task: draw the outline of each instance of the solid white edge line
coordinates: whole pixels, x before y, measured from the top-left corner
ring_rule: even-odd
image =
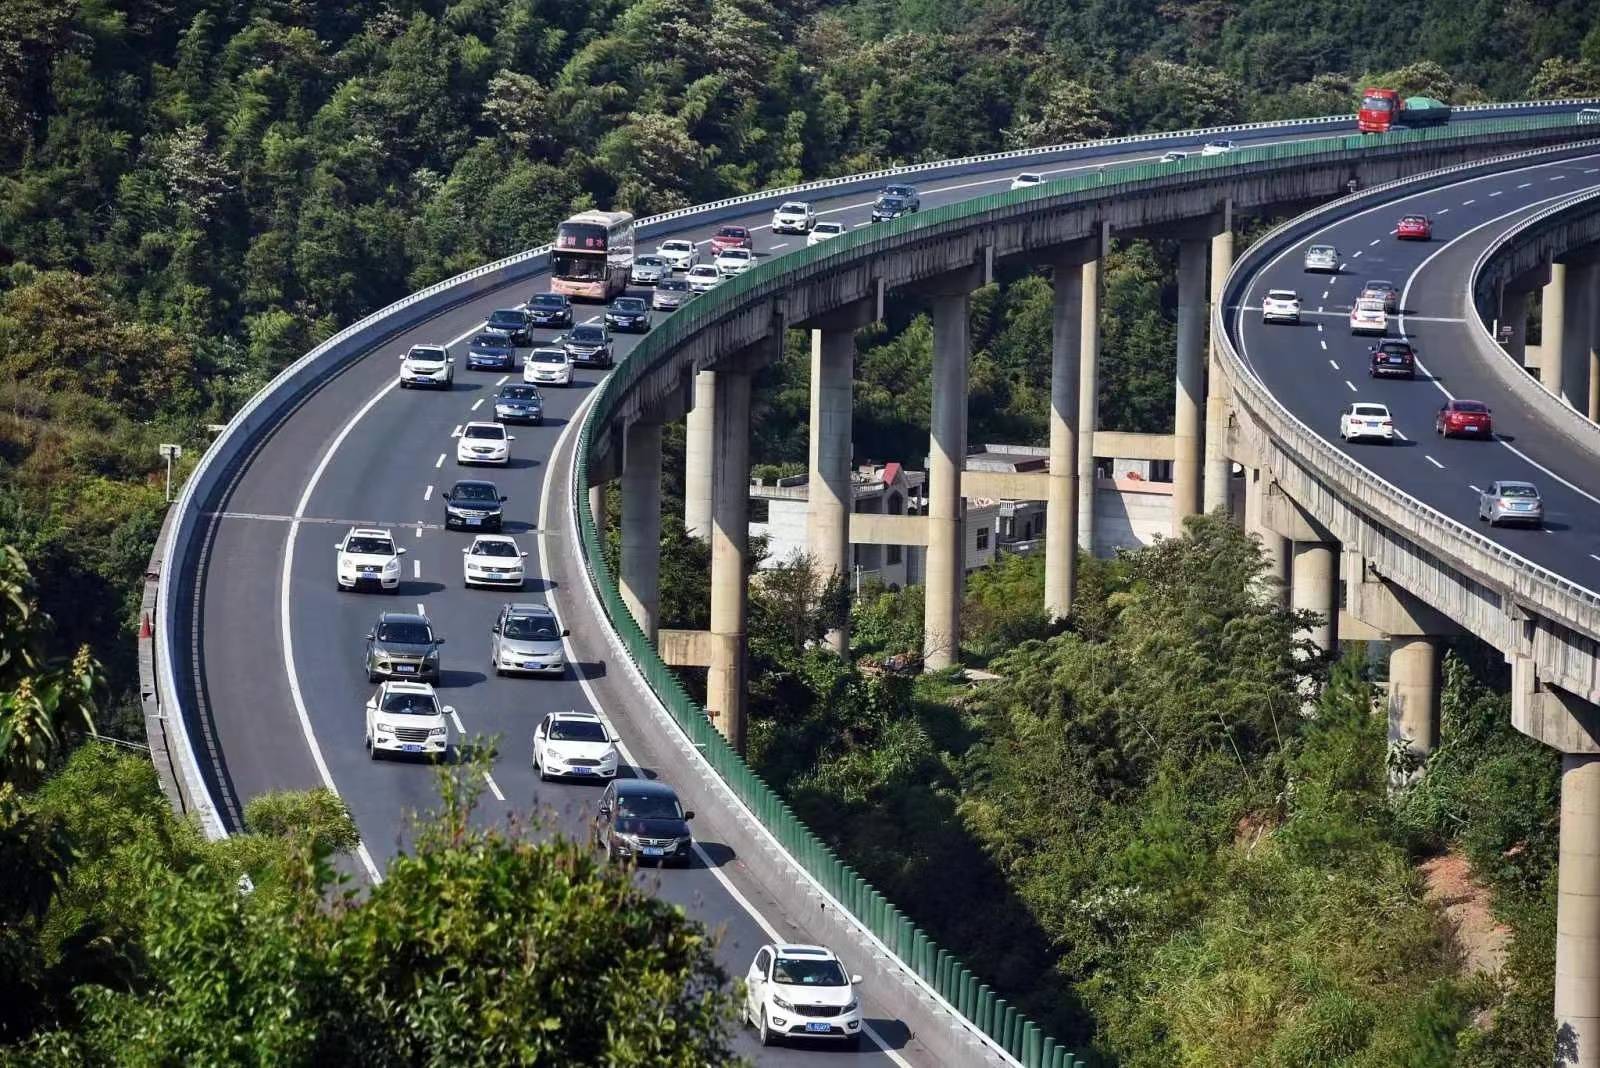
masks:
[[[589,408],[597,396],[600,383],[596,385],[563,428],[550,452],[541,494],[539,524],[541,529],[548,530],[551,489],[555,481],[549,474],[572,432],[582,424]],[[693,848],[701,862],[728,894],[754,921],[773,943],[784,941],[778,931],[711,860],[696,839]],[[863,1020],[862,1031],[898,1068],[913,1068],[875,1029]],[[597,715],[606,718],[598,699],[584,674],[574,671],[581,690]],[[640,768],[618,733],[618,750],[635,774],[640,774]],[[549,574],[547,538],[538,540],[541,571],[547,579]],[[562,641],[564,654],[569,665],[577,662],[570,637],[564,637]],[[547,588],[545,598],[552,611],[561,618],[554,591]],[[587,575],[577,581],[588,583]]]

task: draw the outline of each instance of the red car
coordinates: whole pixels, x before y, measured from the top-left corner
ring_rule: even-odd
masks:
[[[1401,240],[1429,240],[1431,236],[1431,221],[1424,215],[1408,215],[1401,218],[1397,225],[1395,233],[1397,238]]]
[[[1436,417],[1435,427],[1436,433],[1444,437],[1465,436],[1487,439],[1492,437],[1491,409],[1480,401],[1456,399],[1450,401],[1440,409]]]
[[[750,232],[747,227],[735,225],[726,225],[719,228],[712,237],[710,243],[711,250],[714,256],[730,248],[752,249],[752,240]]]

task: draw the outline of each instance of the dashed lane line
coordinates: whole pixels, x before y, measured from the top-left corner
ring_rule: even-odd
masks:
[[[425,488],[424,497],[424,501],[430,500],[434,490],[434,486],[431,484]]]
[[[1425,454],[1423,457],[1437,468],[1443,470],[1445,466],[1430,455]]]
[[[1349,389],[1353,392],[1357,393],[1359,392],[1357,388],[1351,381],[1347,379],[1345,383]]]
[[[1330,365],[1336,372],[1340,370],[1339,366],[1335,360],[1330,357],[1328,361]]]
[[[438,469],[442,468],[446,458],[446,453],[440,453],[435,464],[435,468]]]
[[[473,404],[469,410],[475,412],[483,405],[485,398],[479,397]]]

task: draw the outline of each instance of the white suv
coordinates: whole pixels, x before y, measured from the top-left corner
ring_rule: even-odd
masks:
[[[748,971],[744,1013],[746,1021],[757,1030],[762,1046],[771,1046],[777,1039],[789,1037],[842,1040],[859,1045],[862,1023],[861,1005],[855,987],[862,982],[861,975],[849,975],[833,951],[816,945],[768,944],[758,951]]]
[[[440,346],[420,346],[412,346],[408,352],[401,356],[402,364],[399,377],[399,385],[402,389],[414,386],[428,386],[449,390],[453,384],[453,358],[446,347]]]
[[[400,556],[406,554],[406,549],[397,547],[390,531],[370,528],[351,528],[344,538],[335,545],[338,553],[336,574],[338,587],[341,591],[374,587],[397,592],[400,582]]]
[[[367,703],[365,713],[365,744],[370,758],[376,760],[386,753],[417,754],[432,757],[442,756],[446,752],[448,731],[445,718],[455,710],[448,706],[441,707],[432,685],[415,681],[389,680],[382,684]]]
[[[772,233],[808,233],[816,221],[815,213],[809,202],[785,202],[774,211],[771,222]]]
[[[1300,302],[1296,292],[1289,290],[1269,290],[1263,300],[1262,309],[1262,323],[1277,322],[1284,322],[1296,324],[1300,323]]]
[[[617,775],[619,756],[615,735],[598,715],[591,712],[570,711],[551,713],[545,716],[534,732],[532,762],[542,781],[558,777],[611,779]]]

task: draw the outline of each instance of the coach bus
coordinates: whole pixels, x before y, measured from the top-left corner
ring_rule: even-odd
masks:
[[[623,293],[632,267],[634,251],[634,217],[628,212],[585,211],[570,218],[558,226],[550,263],[553,291],[574,298],[605,301]]]

